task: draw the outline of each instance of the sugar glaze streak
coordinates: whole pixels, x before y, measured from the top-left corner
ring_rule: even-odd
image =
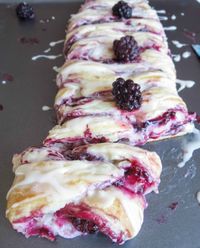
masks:
[[[197,200],[200,205],[200,190],[197,194]]]
[[[187,46],[187,44],[182,43],[176,40],[172,40],[172,42],[177,48],[181,48],[185,46]]]
[[[191,88],[195,85],[195,81],[189,80],[183,80],[177,79],[176,82],[180,87],[179,86],[178,92],[179,92],[185,89],[186,88]]]
[[[53,60],[63,56],[62,54],[57,54],[59,55],[37,55],[33,57],[32,58],[33,61],[35,61],[41,58],[45,58],[51,60]]]
[[[43,106],[42,107],[42,111],[47,111],[51,110],[51,107],[45,105]]]
[[[177,30],[177,27],[175,26],[170,26],[168,27],[164,27],[164,30],[167,31],[173,31]]]
[[[176,62],[180,62],[181,58],[182,57],[178,54],[172,54],[173,60]]]
[[[191,141],[184,141],[183,145],[183,149],[184,153],[182,162],[179,163],[178,166],[180,168],[184,167],[188,161],[192,158],[194,151],[198,150],[199,148],[200,150],[200,131],[196,128],[194,127],[193,131],[192,133],[194,137],[193,138]]]
[[[49,43],[50,47],[53,47],[57,45],[57,44],[61,44],[65,42],[64,41],[62,38],[62,40],[54,41]]]

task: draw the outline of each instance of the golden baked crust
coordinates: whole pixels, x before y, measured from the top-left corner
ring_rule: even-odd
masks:
[[[160,180],[160,176],[162,168],[160,159],[156,153],[146,151],[140,148],[118,143],[104,143],[98,144],[81,146],[69,151],[61,147],[55,147],[29,148],[20,154],[16,154],[13,159],[13,166],[15,175],[15,179],[7,197],[8,201],[6,215],[9,220],[12,224],[13,228],[23,233],[28,237],[32,235],[36,235],[36,230],[42,230],[47,227],[53,236],[59,235],[66,238],[77,236],[83,233],[75,229],[73,219],[85,219],[98,226],[99,230],[111,237],[113,241],[121,243],[137,235],[141,227],[143,220],[143,212],[146,206],[145,200],[142,194],[138,194],[138,190],[141,191],[141,185],[146,186],[144,194],[152,191],[156,191]],[[128,179],[133,176],[134,183],[131,188]],[[63,222],[63,216],[67,216],[68,219]],[[135,172],[140,173],[135,176]]]
[[[111,182],[122,176],[124,172],[119,169],[111,163],[106,163],[98,161],[41,161],[41,162],[26,164],[19,166],[15,171],[15,180],[8,194],[8,199],[7,216],[11,222],[24,217],[30,216],[32,212],[37,212],[41,211],[45,214],[50,212],[54,212],[63,207],[69,203],[79,201],[87,192],[91,191],[95,188],[102,187],[107,181]]]

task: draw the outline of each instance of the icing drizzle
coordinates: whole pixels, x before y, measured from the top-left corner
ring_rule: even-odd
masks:
[[[179,92],[185,89],[186,88],[191,88],[195,85],[195,81],[189,80],[182,80],[178,79],[177,78],[176,83],[181,86],[179,87],[178,92]]]
[[[64,56],[61,54],[57,54],[59,55],[39,55],[32,57],[32,60],[35,61],[41,58],[45,58],[50,60],[54,60],[55,59]]]
[[[200,131],[198,129],[194,128],[193,132],[192,132],[194,137],[193,137],[192,141],[184,141],[183,145],[183,149],[184,153],[182,162],[179,163],[178,166],[180,168],[184,167],[187,162],[191,159],[194,152],[194,151],[199,149],[200,147]]]

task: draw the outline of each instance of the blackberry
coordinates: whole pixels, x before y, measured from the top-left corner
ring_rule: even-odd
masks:
[[[119,17],[119,18],[123,18],[128,19],[132,17],[132,9],[127,3],[123,1],[119,1],[118,3],[114,5],[112,9],[113,15]]]
[[[117,61],[121,62],[125,62],[125,63],[134,61],[137,57],[138,59],[139,53],[140,51],[137,43],[134,38],[135,37],[129,36],[124,36],[119,40],[115,40],[113,43],[113,49],[115,56],[117,60]]]
[[[95,233],[98,231],[98,226],[96,225],[92,222],[91,221],[78,218],[71,218],[72,223],[77,230],[84,233],[94,234]]]
[[[129,79],[125,81],[123,78],[118,78],[113,84],[113,88],[112,93],[116,102],[120,109],[128,111],[136,110],[140,108],[142,101],[142,97],[140,89],[140,85],[139,85],[135,83],[131,80]]]
[[[16,8],[16,13],[19,19],[23,20],[27,20],[34,19],[35,15],[33,9],[28,3],[24,2],[20,3]]]

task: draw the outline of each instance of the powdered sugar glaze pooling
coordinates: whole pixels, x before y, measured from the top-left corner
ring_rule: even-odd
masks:
[[[181,168],[185,166],[188,161],[192,158],[194,151],[200,149],[200,131],[196,128],[194,127],[192,134],[193,136],[192,140],[188,141],[186,136],[185,139],[183,142],[182,147],[183,153],[183,157],[182,162],[179,163],[178,166],[179,167]]]

